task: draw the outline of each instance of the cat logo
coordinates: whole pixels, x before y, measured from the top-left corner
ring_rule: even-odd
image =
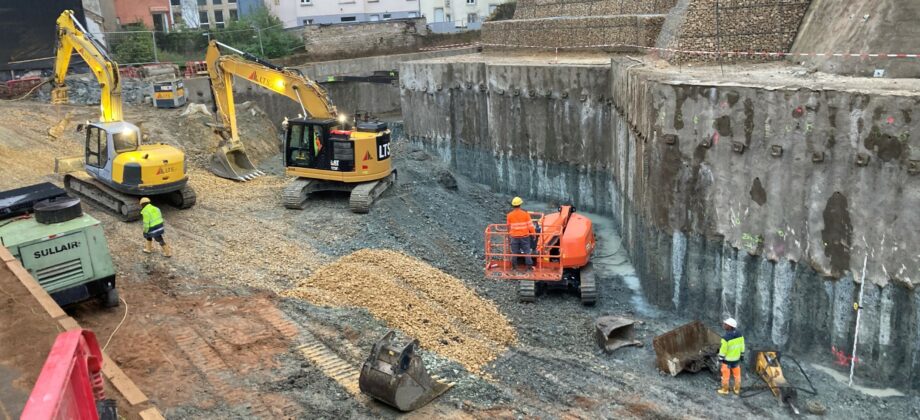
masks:
[[[176,167],[162,167],[157,169],[156,175],[160,175],[174,172],[175,168]]]

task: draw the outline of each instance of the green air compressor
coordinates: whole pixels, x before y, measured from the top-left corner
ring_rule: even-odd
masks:
[[[98,220],[82,212],[79,199],[68,196],[64,190],[50,183],[43,183],[0,193],[0,241],[60,306],[77,303],[93,298],[99,298],[106,307],[118,307],[119,299],[115,284],[115,270],[101,224]]]

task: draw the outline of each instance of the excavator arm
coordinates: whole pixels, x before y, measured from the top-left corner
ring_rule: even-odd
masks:
[[[88,65],[95,76],[101,87],[100,107],[101,111],[101,122],[121,122],[123,117],[122,108],[121,88],[117,63],[111,59],[103,46],[91,37],[75,17],[72,11],[66,9],[56,21],[57,31],[55,71],[52,94],[52,103],[66,103],[68,98],[65,79],[73,52],[77,52]]]
[[[213,98],[216,110],[221,119],[222,127],[217,131],[224,138],[212,159],[211,170],[220,177],[243,181],[261,175],[249,159],[239,138],[233,93],[233,77],[238,76],[280,95],[286,96],[299,104],[304,114],[314,118],[335,118],[336,110],[325,92],[317,83],[303,75],[300,71],[277,66],[252,55],[216,41],[211,40],[206,55],[206,60]],[[237,54],[221,55],[221,47]]]
[[[288,97],[299,104],[306,116],[319,119],[336,117],[336,110],[325,91],[314,81],[305,76],[298,70],[276,66],[252,55],[213,40],[209,43],[206,58],[211,85],[217,110],[226,126],[230,129],[231,135],[235,142],[239,139],[233,97],[233,76],[238,76],[278,94]],[[239,55],[221,55],[220,50],[221,46]]]

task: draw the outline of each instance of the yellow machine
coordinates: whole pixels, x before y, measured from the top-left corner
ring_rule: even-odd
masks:
[[[215,41],[210,41],[206,59],[214,100],[225,127],[229,131],[212,161],[212,169],[217,175],[231,179],[246,180],[261,174],[250,161],[239,138],[233,99],[233,76],[242,77],[266,89],[294,100],[301,106],[303,116],[285,121],[284,144],[284,163],[287,175],[297,177],[284,190],[282,195],[284,207],[304,209],[309,194],[318,191],[350,191],[350,209],[357,213],[367,213],[373,203],[395,180],[396,172],[392,167],[390,156],[390,131],[385,123],[377,121],[354,121],[353,127],[346,127],[347,119],[336,111],[325,91],[316,83],[295,69],[279,67],[244,52]],[[221,55],[221,47],[231,51],[235,55]]]
[[[800,412],[797,399],[799,390],[811,395],[817,395],[817,391],[814,387],[801,365],[794,359],[792,359],[798,368],[800,373],[807,381],[810,389],[799,388],[789,383],[783,373],[781,361],[781,352],[773,350],[757,350],[755,354],[753,365],[754,372],[764,380],[770,390],[777,398],[780,403],[789,407],[794,414],[798,415]],[[815,408],[809,407],[809,411],[815,411]]]
[[[54,87],[52,91],[52,104],[67,104],[68,92],[65,81],[72,54],[77,52],[89,66],[101,86],[100,121],[86,123],[86,138],[83,162],[85,173],[75,172],[66,174],[64,180],[65,188],[87,200],[113,212],[126,222],[140,218],[139,196],[161,196],[177,208],[190,208],[196,203],[195,191],[188,185],[186,158],[182,151],[174,147],[162,144],[140,145],[141,133],[136,125],[123,121],[121,90],[117,63],[109,57],[105,49],[91,37],[74,16],[72,11],[66,10],[57,18],[57,37]]]

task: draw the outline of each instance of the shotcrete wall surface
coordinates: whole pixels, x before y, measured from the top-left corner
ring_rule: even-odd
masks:
[[[738,317],[753,345],[773,346],[830,358],[833,351],[850,353],[864,257],[869,256],[859,336],[860,375],[892,385],[920,388],[920,289],[913,287],[920,278],[916,227],[920,221],[920,154],[916,135],[920,120],[914,112],[920,99],[920,81],[782,77],[785,67],[773,63],[719,79],[718,71],[654,69],[624,58],[547,59],[505,56],[476,55],[402,63],[400,73],[406,136],[441,157],[457,171],[507,193],[536,199],[573,202],[580,208],[614,215],[650,302],[714,323],[727,314]]]

